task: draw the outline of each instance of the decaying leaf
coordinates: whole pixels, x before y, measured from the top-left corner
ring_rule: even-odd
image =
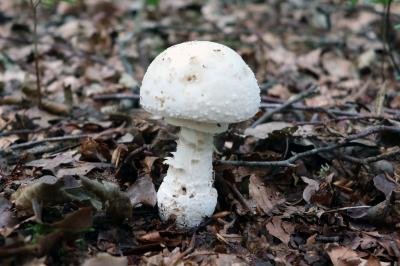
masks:
[[[108,266],[112,265],[119,266],[126,266],[128,265],[128,261],[126,257],[118,257],[112,256],[107,253],[97,253],[96,256],[85,260],[82,266]]]
[[[32,200],[36,200],[40,203],[45,204],[49,203],[53,204],[62,203],[75,200],[76,199],[73,195],[66,193],[63,189],[65,180],[61,178],[57,178],[53,176],[44,176],[26,185],[24,185],[15,192],[12,196],[13,201],[17,208],[24,209],[32,209]]]
[[[361,261],[361,259],[358,254],[349,247],[341,246],[334,246],[327,249],[327,252],[334,266],[347,266],[360,265]]]
[[[145,176],[137,179],[134,184],[129,187],[127,191],[128,196],[133,207],[140,203],[148,206],[153,207],[156,205],[157,199],[156,191],[154,185],[152,181],[149,177]]]
[[[261,178],[255,175],[251,175],[250,177],[249,190],[249,194],[251,199],[255,202],[257,209],[265,214],[269,214],[277,205],[284,202],[284,198],[280,195],[277,192],[273,187],[265,185]]]
[[[73,231],[81,231],[88,228],[92,226],[93,220],[92,214],[93,212],[91,207],[83,207],[74,212],[71,213],[65,216],[66,217],[62,220],[51,224],[52,227],[57,228],[62,230]]]
[[[319,186],[320,186],[319,182],[313,179],[311,179],[303,176],[301,177],[304,182],[308,184],[307,185],[303,192],[303,199],[308,203],[312,202],[311,201],[312,196],[319,190]]]
[[[265,139],[275,135],[279,136],[283,136],[292,135],[297,129],[297,127],[290,123],[284,122],[271,122],[267,123],[261,124],[253,128],[247,128],[245,131],[245,135],[252,136],[253,136],[260,139]]]
[[[70,106],[66,105],[66,104],[55,102],[47,100],[42,100],[42,108],[50,113],[60,115],[67,115],[69,114],[71,109]]]
[[[26,165],[32,167],[38,167],[46,169],[53,170],[59,166],[63,164],[69,164],[75,161],[75,160],[72,153],[62,153],[50,159],[40,159],[28,162]]]
[[[0,196],[0,229],[4,228],[8,228],[14,226],[17,222],[16,218],[14,216],[12,211],[11,210],[12,205],[11,204],[8,200]]]
[[[83,176],[80,176],[81,183],[84,189],[92,193],[102,200],[104,205],[107,215],[116,221],[122,222],[126,220],[130,220],[132,216],[132,206],[129,198],[127,194],[119,189],[118,185],[107,181],[104,181],[101,183]]]
[[[84,140],[81,144],[81,146],[80,151],[82,156],[81,160],[94,161],[107,162],[111,160],[111,153],[106,144],[99,140],[96,140],[92,138],[89,138]]]
[[[290,236],[294,233],[294,225],[288,222],[283,221],[280,217],[274,216],[266,226],[267,232],[280,240],[285,244],[288,245],[290,240]]]
[[[384,175],[382,174],[375,176],[373,180],[375,187],[383,193],[385,194],[387,200],[389,198],[393,190],[394,190],[400,186],[395,182],[396,181],[390,179]]]

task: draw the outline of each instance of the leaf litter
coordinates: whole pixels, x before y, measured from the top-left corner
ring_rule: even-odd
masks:
[[[388,62],[388,51],[382,48],[379,6],[365,3],[351,7],[340,1],[229,2],[223,1],[144,1],[88,1],[61,2],[41,9],[38,23],[40,60],[44,95],[42,109],[37,108],[32,45],[32,23],[28,4],[16,1],[4,1],[0,5],[0,261],[5,265],[302,265],[389,265],[400,262],[400,243],[397,229],[400,223],[399,164],[399,85],[394,68]],[[138,88],[148,65],[159,52],[169,46],[188,40],[214,40],[225,44],[238,51],[255,72],[262,91],[262,109],[253,119],[233,126],[215,139],[215,186],[220,196],[215,214],[194,230],[178,230],[171,221],[162,223],[157,215],[156,192],[167,170],[162,160],[175,149],[177,129],[146,113],[139,106]],[[393,1],[391,18],[397,23],[400,5]],[[398,34],[391,29],[389,41],[398,44]],[[399,51],[391,51],[397,60]],[[311,87],[316,93],[306,94]]]

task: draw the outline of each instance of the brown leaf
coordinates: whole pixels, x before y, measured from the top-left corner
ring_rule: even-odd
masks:
[[[64,185],[64,179],[60,178],[59,179],[53,176],[44,176],[26,185],[21,186],[12,196],[13,201],[18,209],[32,209],[32,200],[36,200],[45,204],[49,203],[54,204],[61,203],[75,199],[70,195],[61,189]]]
[[[146,234],[139,237],[139,240],[144,242],[148,242],[157,243],[162,241],[162,238],[159,232],[157,231],[153,232],[150,232]]]
[[[71,152],[67,152],[67,153],[60,154],[50,159],[40,159],[32,161],[29,162],[25,164],[26,166],[43,168],[46,169],[52,170],[56,168],[62,164],[69,164],[75,161]]]
[[[143,162],[144,162],[144,169],[146,174],[150,174],[153,166],[157,159],[158,161],[159,157],[151,156],[146,156]]]
[[[156,191],[154,185],[152,181],[149,177],[145,176],[137,179],[134,184],[129,187],[127,191],[128,196],[133,207],[140,203],[148,206],[153,207],[155,206],[157,202],[157,198]]]
[[[360,265],[361,261],[361,260],[357,253],[348,247],[340,246],[335,246],[337,247],[332,247],[327,250],[327,252],[334,266],[355,266]]]
[[[334,78],[339,80],[347,78],[356,78],[357,76],[356,68],[354,67],[353,63],[345,59],[340,57],[333,53],[325,53],[322,57],[322,64],[324,68],[328,73],[328,74]]]
[[[129,199],[128,195],[124,192],[120,190],[119,186],[113,183],[106,181],[100,182],[81,176],[81,183],[84,189],[96,195],[103,203],[105,205],[106,213],[109,217],[118,222],[121,222],[125,220],[130,220],[132,216],[132,206]]]
[[[10,228],[16,225],[17,221],[13,214],[13,213],[11,210],[12,204],[6,199],[1,196],[0,197],[0,229],[5,228]]]
[[[58,228],[63,230],[74,231],[81,231],[88,228],[92,226],[93,221],[92,212],[92,208],[90,207],[83,207],[85,208],[81,208],[76,211],[65,216],[66,217],[62,220],[51,224],[52,227]]]
[[[383,263],[376,258],[377,257],[371,256],[366,260],[367,261],[364,260],[362,260],[366,262],[365,263],[364,265],[367,266],[381,266],[386,265],[384,264],[390,265],[390,263]]]
[[[98,253],[96,256],[85,260],[82,266],[111,266],[109,265],[118,266],[126,266],[128,265],[128,261],[127,257],[118,257],[112,256],[107,253]]]
[[[229,265],[242,266],[249,265],[249,262],[243,259],[243,258],[233,254],[218,254],[216,255],[211,255],[209,258],[209,263],[206,263],[206,265],[219,266],[225,266]]]
[[[82,156],[81,160],[92,161],[108,162],[111,158],[110,150],[108,148],[106,144],[99,140],[96,140],[92,138],[89,138],[84,140],[81,144],[80,151]]]
[[[283,136],[292,135],[297,129],[298,128],[291,123],[285,122],[267,122],[269,123],[260,124],[253,128],[250,127],[245,130],[245,135],[250,136],[252,136],[260,139],[264,139],[268,138],[272,136]]]
[[[73,167],[69,168],[62,168],[58,170],[56,175],[57,177],[70,176],[77,175],[75,176],[87,175],[89,172],[98,167],[95,163],[83,162],[84,163],[80,163]]]
[[[270,95],[274,97],[277,97],[281,99],[285,100],[289,99],[292,95],[287,87],[281,84],[275,84],[272,88],[268,90],[268,95]]]
[[[42,108],[50,113],[58,115],[67,115],[70,113],[71,109],[69,106],[62,103],[54,102],[47,100],[42,99]]]
[[[266,224],[266,228],[269,233],[270,234],[275,237],[282,241],[284,244],[288,245],[290,241],[290,237],[292,233],[293,233],[295,229],[294,225],[288,222],[283,221],[280,217],[275,216]]]
[[[318,49],[312,51],[304,55],[301,55],[297,60],[297,64],[301,70],[302,69],[307,70],[312,72],[318,75],[322,74],[321,71],[322,73],[319,63],[320,65],[320,60],[322,51],[319,47]]]
[[[275,188],[270,186],[266,186],[263,182],[261,178],[255,175],[250,175],[249,191],[250,199],[254,200],[259,211],[260,209],[263,213],[268,214],[275,208],[275,206],[284,202],[284,198],[276,192]]]

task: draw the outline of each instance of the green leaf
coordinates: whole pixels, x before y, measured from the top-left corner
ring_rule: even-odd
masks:
[[[145,3],[146,1],[146,5],[151,6],[158,6],[160,1],[161,0],[146,0]]]
[[[68,3],[73,4],[77,1],[75,0],[41,0],[41,3],[46,7],[52,7],[58,3],[60,2],[64,2]]]

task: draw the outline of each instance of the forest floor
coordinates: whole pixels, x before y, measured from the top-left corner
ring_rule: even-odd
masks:
[[[161,0],[157,7],[156,1],[116,1],[84,0],[37,7],[38,59],[43,97],[39,97],[35,72],[34,23],[29,1],[0,1],[0,265],[341,265],[400,265],[400,164],[400,91],[398,70],[400,39],[395,25],[400,23],[400,4],[393,3],[388,14],[382,6],[362,3],[352,6],[346,1],[331,0],[317,1],[300,0],[282,1],[186,1]],[[215,214],[197,228],[190,230],[177,229],[172,221],[163,222],[159,219],[156,204],[156,192],[167,170],[162,161],[174,151],[177,129],[150,115],[139,107],[140,82],[151,60],[168,46],[190,40],[209,40],[228,45],[239,53],[254,71],[261,87],[262,109],[253,119],[236,125],[216,137],[214,158],[215,184],[219,197]]]

